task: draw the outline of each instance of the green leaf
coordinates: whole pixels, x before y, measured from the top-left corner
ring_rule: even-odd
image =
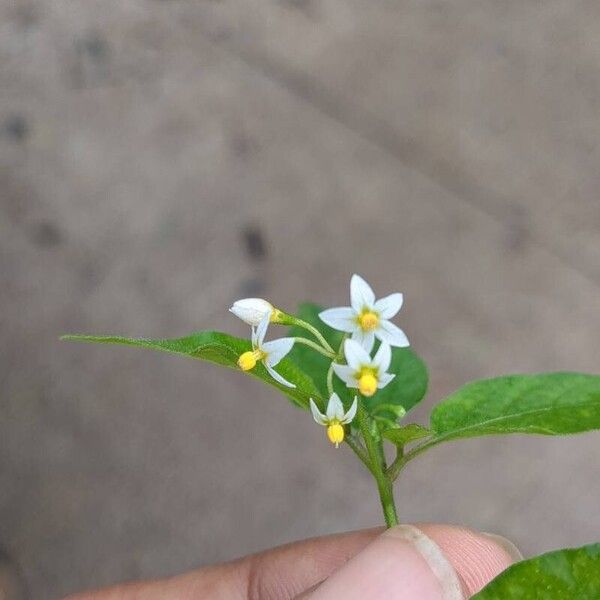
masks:
[[[576,433],[600,428],[600,376],[574,373],[550,373],[534,375],[515,375],[473,382],[460,389],[435,407],[431,416],[431,427],[439,440],[445,440],[493,434],[508,434],[512,433],[554,435]]]
[[[238,358],[242,353],[251,349],[251,341],[218,332],[202,331],[184,337],[172,339],[149,339],[112,336],[72,335],[62,336],[62,340],[134,346],[187,356],[193,358],[207,361],[238,370],[237,362]],[[277,383],[268,373],[262,364],[258,364],[249,374],[280,390],[296,404],[307,410],[310,397],[319,399],[319,393],[310,377],[295,365],[291,360],[285,358],[277,365],[276,370],[287,380],[295,384],[297,388],[290,388]]]
[[[475,600],[546,600],[550,599],[579,600],[596,600],[600,598],[600,544],[593,544],[575,549],[567,549],[550,552],[537,557],[514,564],[498,576],[481,591],[471,598]]]
[[[383,434],[384,437],[396,445],[402,447],[411,442],[430,436],[433,433],[428,429],[418,424],[409,424],[392,429],[386,430]]]
[[[400,405],[407,411],[418,403],[424,396],[427,390],[428,376],[425,364],[410,348],[393,348],[390,371],[397,375],[387,386],[365,401],[366,408],[370,413],[377,405]],[[328,396],[326,381],[330,360],[304,345],[296,344],[288,357],[312,377],[323,398]],[[318,314],[323,310],[320,306],[310,303],[304,303],[299,306],[298,317],[316,327],[335,350],[339,348],[344,334],[327,326],[319,319]],[[348,408],[356,391],[349,389],[334,375],[334,388]],[[290,329],[290,336],[310,337],[309,332],[297,326]]]

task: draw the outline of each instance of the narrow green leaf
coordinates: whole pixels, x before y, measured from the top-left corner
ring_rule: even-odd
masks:
[[[515,375],[473,382],[460,389],[435,407],[431,416],[431,428],[440,440],[445,440],[485,435],[517,433],[526,434],[558,435],[582,432],[600,428],[600,376],[575,373],[550,373],[534,375]]]
[[[579,600],[598,600],[600,596],[600,544],[593,544],[575,549],[567,549],[550,552],[537,557],[514,564],[498,576],[481,591],[473,597],[473,600],[546,600],[550,599]]]
[[[238,370],[237,361],[239,356],[244,352],[251,349],[250,341],[219,332],[203,331],[184,337],[172,339],[157,339],[131,338],[116,336],[71,335],[63,336],[62,340],[109,344],[125,345],[146,348],[190,357],[207,361]],[[262,364],[258,364],[249,374],[280,390],[296,404],[304,409],[308,408],[309,397],[319,399],[319,393],[311,378],[307,375],[290,360],[285,358],[277,365],[276,369],[285,379],[295,384],[297,388],[290,388],[277,383],[268,373]]]
[[[382,404],[393,405],[400,405],[407,411],[421,401],[427,391],[428,377],[427,370],[423,361],[409,348],[393,348],[390,372],[397,374],[393,381],[373,396],[365,400],[365,405],[370,412],[378,405]],[[326,377],[331,361],[308,347],[296,344],[289,356],[298,365],[310,375],[323,397],[327,397]],[[327,326],[319,319],[318,314],[323,310],[320,306],[310,303],[304,303],[299,306],[298,317],[318,328],[334,349],[338,349],[343,338],[343,334]],[[340,396],[346,406],[350,405],[357,390],[348,389],[338,378],[334,376],[334,389]],[[310,337],[307,331],[299,327],[290,328],[290,336],[297,336]]]
[[[396,445],[402,447],[411,442],[430,436],[433,433],[428,429],[418,424],[409,424],[392,429],[386,430],[383,434],[384,437]]]

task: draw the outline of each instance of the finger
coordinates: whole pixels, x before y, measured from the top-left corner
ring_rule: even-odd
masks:
[[[517,549],[506,540],[462,528],[441,525],[424,525],[414,526],[404,525],[387,530],[325,581],[313,592],[302,596],[314,600],[333,600],[341,597],[347,600],[369,599],[374,600],[460,600],[468,598],[521,556]]]
[[[286,545],[217,566],[202,568],[176,577],[148,582],[139,582],[124,584],[101,590],[70,596],[67,600],[161,600],[172,598],[184,600],[245,600],[249,599],[272,600],[289,600],[324,580],[353,556],[363,549],[382,532],[382,527],[306,540]]]
[[[523,556],[516,546],[504,537],[493,534],[477,532],[469,529],[445,525],[419,524],[418,528],[435,542],[458,574],[467,597],[478,592],[494,578],[513,563],[522,560]]]

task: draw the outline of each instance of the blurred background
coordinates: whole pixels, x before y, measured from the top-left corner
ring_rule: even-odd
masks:
[[[226,311],[235,298],[258,295],[290,310],[307,298],[329,306],[347,304],[351,273],[360,272],[380,295],[403,290],[406,304],[397,320],[430,367],[430,395],[411,417],[424,423],[432,404],[471,378],[549,370],[598,371],[600,312],[600,5],[594,1],[273,0],[0,0],[0,545],[18,565],[30,597],[41,600],[126,579],[166,575],[306,537],[381,523],[375,485],[347,448],[334,451],[312,419],[254,380],[199,362],[134,349],[86,346],[58,342],[62,332],[117,333],[168,338],[211,327],[246,336],[246,327]],[[396,486],[401,519],[459,523],[511,537],[526,555],[600,539],[599,437],[593,434],[561,439],[534,437],[487,438],[446,444],[411,464]]]

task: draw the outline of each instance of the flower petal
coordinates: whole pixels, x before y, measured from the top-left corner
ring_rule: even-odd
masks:
[[[356,313],[351,307],[339,307],[325,310],[319,313],[319,318],[326,324],[334,329],[349,333],[358,328],[358,324],[356,321]]]
[[[371,287],[363,278],[356,274],[354,274],[351,279],[351,305],[354,310],[359,313],[365,308],[371,309],[374,307],[375,299],[375,295]]]
[[[375,333],[372,331],[363,331],[360,327],[352,333],[351,339],[357,342],[364,348],[366,352],[370,355],[374,345],[375,341]]]
[[[388,342],[391,346],[400,347],[408,347],[410,344],[406,334],[399,328],[391,322],[383,319],[380,323],[380,327],[375,331],[375,335],[383,342]]]
[[[355,395],[353,402],[351,406],[344,416],[342,421],[340,421],[344,424],[347,424],[351,422],[354,418],[356,414],[358,405],[358,399]]]
[[[349,366],[353,368],[354,371],[360,371],[361,366],[371,364],[371,358],[365,349],[359,343],[351,339],[347,339],[344,344],[344,352],[346,360]]]
[[[342,422],[344,415],[344,408],[342,403],[339,397],[335,392],[330,397],[328,402],[326,414],[328,421],[336,420]]]
[[[265,367],[274,380],[283,385],[292,388],[297,387],[292,383],[288,381],[279,374],[269,365],[264,362]]]
[[[312,398],[309,399],[310,409],[313,417],[315,421],[319,424],[324,426],[328,423],[325,415],[321,413],[316,404]]]
[[[392,354],[390,345],[386,342],[382,342],[372,362],[380,369],[378,370],[382,373],[388,371],[391,363]]]
[[[378,389],[384,388],[384,387],[388,384],[394,379],[396,375],[394,374],[387,373],[383,373],[378,376],[378,386],[377,384]]]
[[[357,380],[356,382],[355,372],[353,368],[347,365],[343,365],[335,363],[333,365],[333,369],[337,376],[349,387],[357,387],[358,385]]]
[[[267,354],[265,361],[270,366],[276,366],[280,361],[292,348],[294,344],[294,338],[289,337],[287,338],[281,338],[264,343],[262,346],[263,351]]]
[[[257,327],[256,332],[256,343],[258,347],[261,347],[263,343],[266,334],[270,319],[271,311],[268,311],[263,317]]]
[[[376,312],[378,312],[381,319],[390,319],[396,315],[402,307],[403,301],[403,293],[394,293],[376,301],[374,307]]]

